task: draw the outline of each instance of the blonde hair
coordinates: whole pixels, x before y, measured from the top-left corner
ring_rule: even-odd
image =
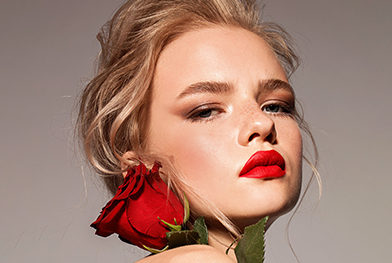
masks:
[[[171,161],[160,156],[152,156],[146,148],[146,132],[149,120],[148,115],[152,81],[157,60],[162,50],[170,43],[184,33],[202,27],[215,25],[241,27],[256,34],[266,41],[283,67],[288,77],[298,68],[299,60],[292,47],[290,38],[283,28],[276,24],[262,21],[261,17],[260,6],[256,0],[130,0],[123,4],[114,15],[112,19],[105,24],[97,37],[101,44],[102,49],[99,55],[96,74],[84,90],[79,101],[78,131],[88,160],[97,173],[102,175],[105,183],[110,191],[114,193],[123,180],[122,172],[125,165],[131,166],[140,159],[128,160],[123,157],[124,153],[131,151],[138,157],[144,161],[157,159],[171,171],[164,175],[177,194],[191,189],[184,176],[180,175],[171,164]],[[238,232],[233,224],[211,203],[199,196],[204,203],[210,207],[218,220],[237,236]],[[299,126],[307,124],[298,116]],[[198,191],[192,190],[196,196]]]

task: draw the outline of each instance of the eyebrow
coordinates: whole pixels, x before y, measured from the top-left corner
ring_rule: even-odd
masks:
[[[261,82],[259,86],[259,92],[265,92],[263,91],[271,92],[279,89],[283,89],[293,94],[294,95],[295,94],[294,91],[293,87],[287,82],[279,79],[269,79]]]
[[[203,82],[198,82],[193,84],[189,86],[175,98],[180,99],[187,96],[195,94],[204,93],[223,94],[227,94],[233,92],[234,88],[232,84],[226,82],[207,81]],[[288,82],[278,79],[267,79],[260,82],[259,87],[259,93],[267,91],[268,92],[274,91],[280,89],[286,90],[294,95],[294,91],[292,87]]]
[[[180,99],[186,96],[201,93],[227,94],[230,93],[234,91],[234,87],[229,83],[225,82],[207,81],[205,82],[198,82],[193,84],[189,86],[182,92],[177,97],[177,99]]]

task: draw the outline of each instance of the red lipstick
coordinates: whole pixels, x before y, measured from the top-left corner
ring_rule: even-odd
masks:
[[[246,163],[241,171],[239,176],[242,177],[263,179],[267,179],[278,178],[282,177],[286,174],[285,167],[285,163],[284,159],[278,152],[274,150],[268,151],[259,151],[252,155]]]

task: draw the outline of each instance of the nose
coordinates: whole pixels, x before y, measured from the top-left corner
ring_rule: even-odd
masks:
[[[275,127],[275,123],[273,119],[265,113],[258,107],[252,107],[252,109],[248,109],[244,112],[242,116],[243,122],[238,138],[239,144],[243,146],[247,146],[256,142],[268,142],[271,144],[276,144],[277,134]]]

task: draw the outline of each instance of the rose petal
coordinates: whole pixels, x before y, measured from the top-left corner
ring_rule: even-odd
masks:
[[[157,217],[169,223],[175,224],[175,218],[178,225],[181,225],[183,220],[183,205],[171,190],[168,192],[167,186],[157,173],[151,173],[143,184],[143,188],[140,192],[143,194],[139,195],[135,195],[128,199],[126,210],[130,224],[138,231],[154,237],[165,237],[168,230],[166,226]],[[167,195],[169,192],[169,198]]]
[[[181,202],[167,186],[159,175],[160,164],[155,163],[151,171],[149,172],[143,164],[129,170],[122,185],[120,185],[115,196],[111,199],[103,209],[96,221],[90,225],[96,229],[96,234],[106,237],[114,233],[118,234],[124,239],[131,243],[143,248],[143,245],[153,248],[160,249],[167,245],[166,233],[168,229],[158,218],[175,225],[175,218],[178,225],[182,225],[184,216],[183,206]]]

